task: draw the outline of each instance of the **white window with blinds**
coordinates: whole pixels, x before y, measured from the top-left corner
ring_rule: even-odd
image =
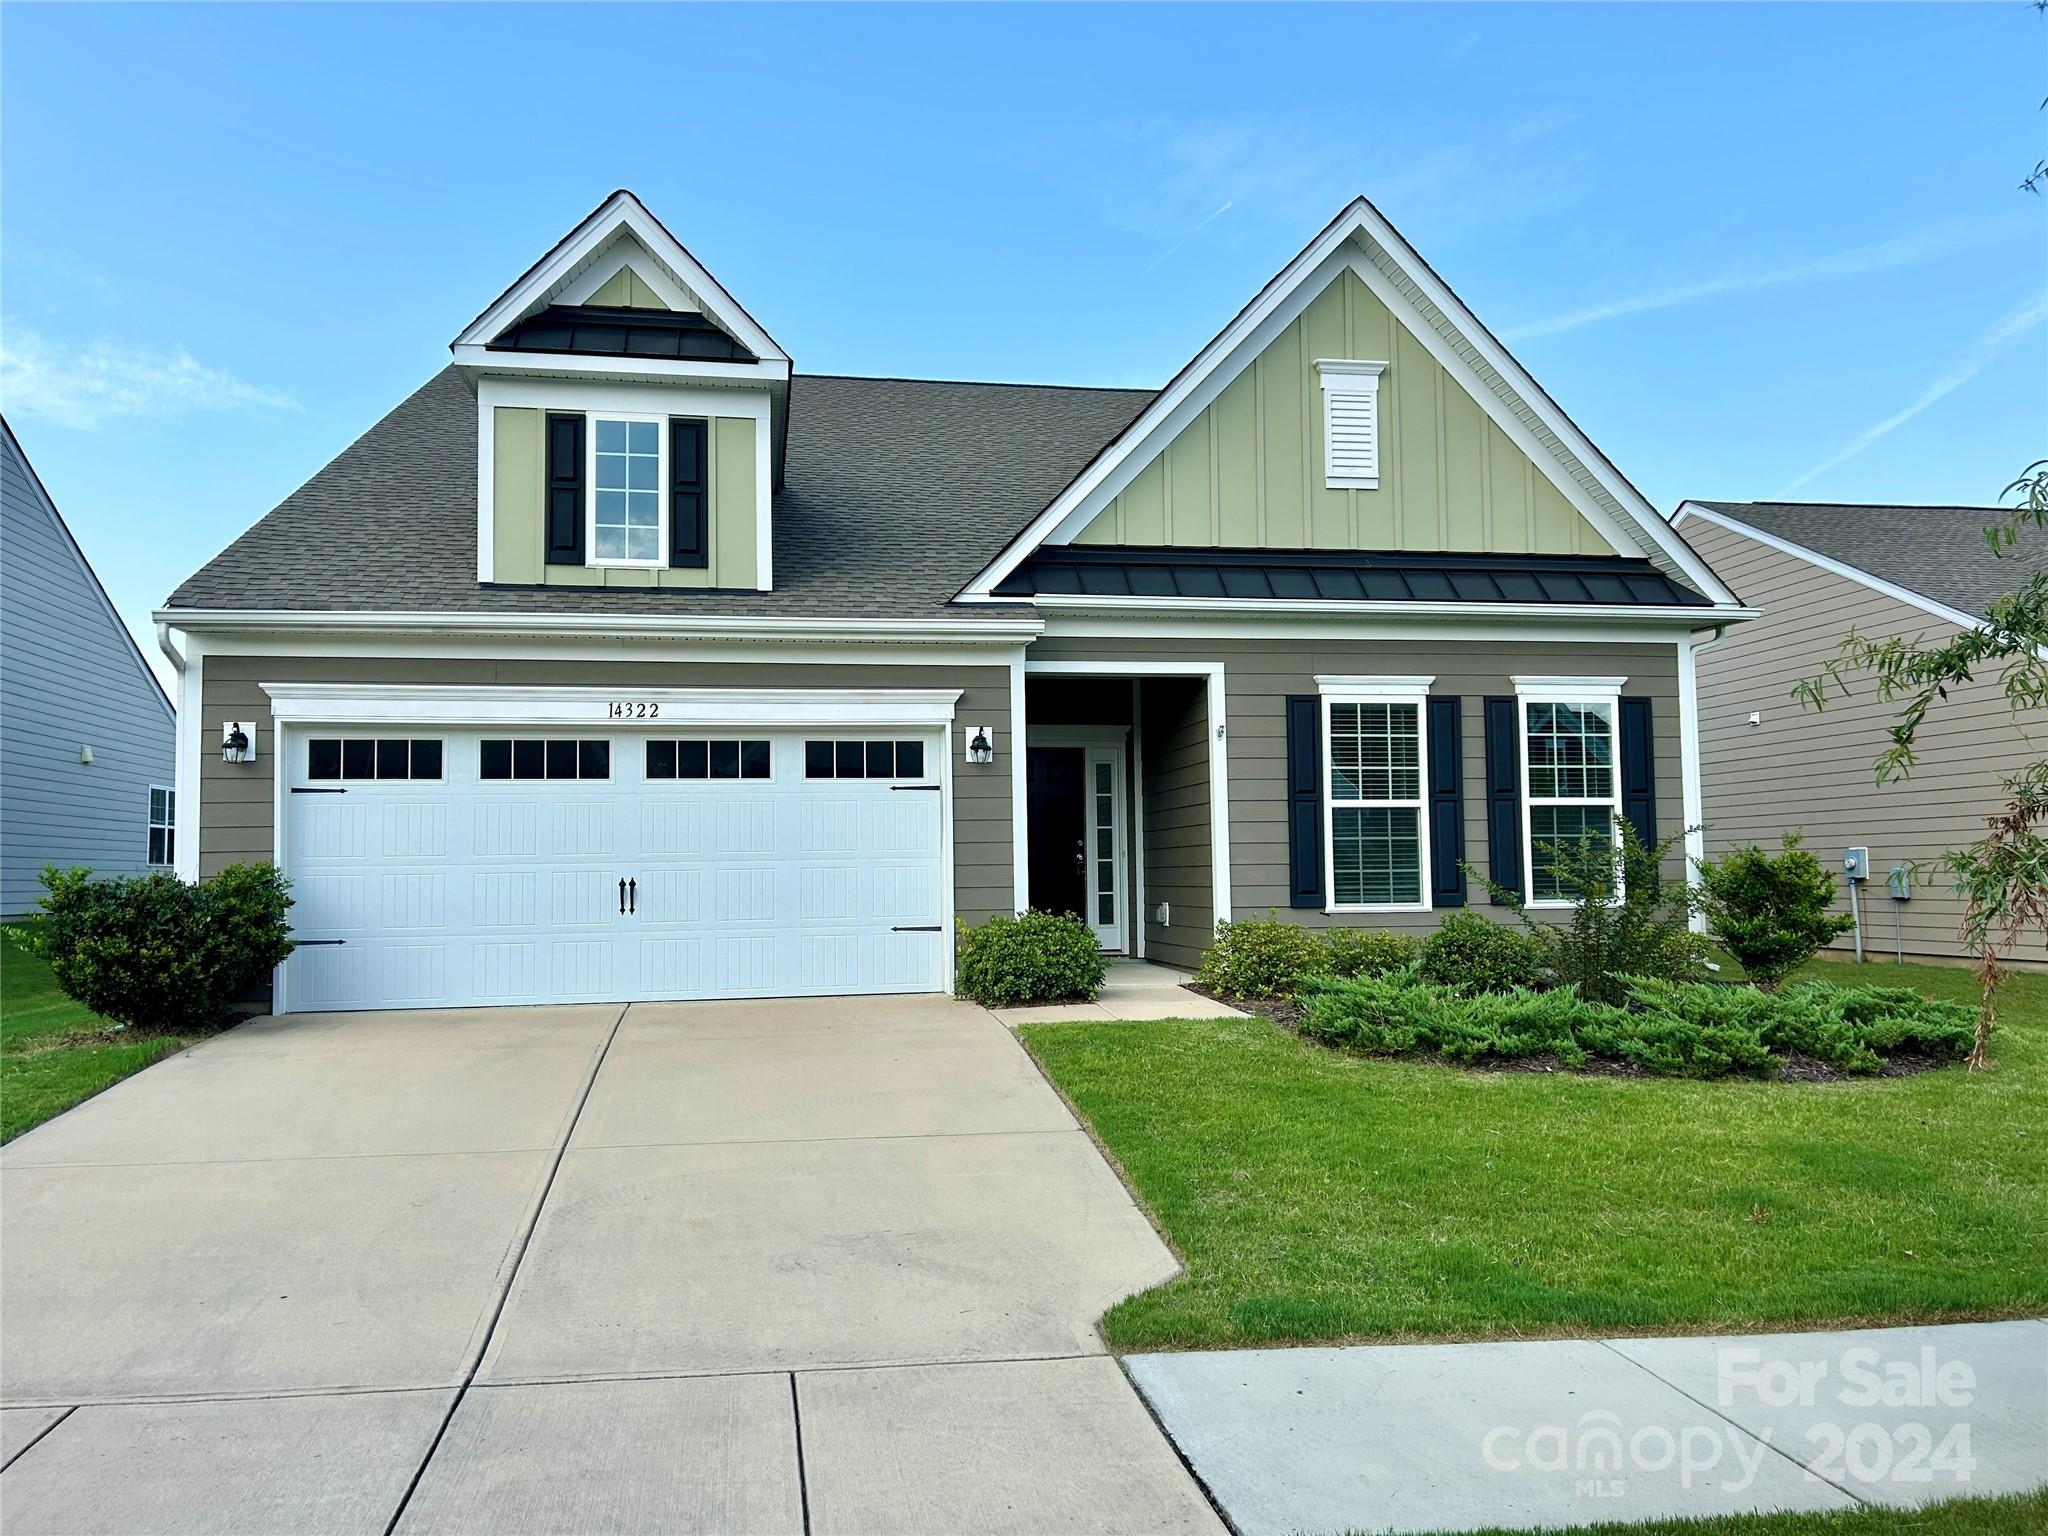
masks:
[[[1612,846],[1617,839],[1621,808],[1617,745],[1620,678],[1515,677],[1523,738],[1523,837],[1529,875],[1529,905],[1536,907],[1569,905],[1577,896],[1558,867],[1559,850],[1572,843]]]
[[[1320,359],[1316,361],[1323,399],[1325,482],[1330,489],[1377,489],[1379,485],[1378,432],[1378,390],[1386,362]]]
[[[1325,739],[1324,825],[1325,867],[1329,872],[1327,910],[1332,912],[1417,911],[1428,909],[1429,828],[1425,807],[1427,748],[1424,708],[1432,677],[1318,677]]]

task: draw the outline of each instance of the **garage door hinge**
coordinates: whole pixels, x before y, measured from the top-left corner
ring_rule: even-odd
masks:
[[[892,932],[900,933],[913,932],[943,932],[941,925],[899,926],[892,927]]]
[[[308,939],[297,939],[293,941],[295,948],[338,946],[344,945],[347,941],[343,939],[312,940]]]
[[[941,786],[937,784],[893,784],[889,787],[895,791],[919,791],[938,792]]]
[[[336,787],[313,787],[291,786],[291,792],[295,794],[347,794],[346,788]]]

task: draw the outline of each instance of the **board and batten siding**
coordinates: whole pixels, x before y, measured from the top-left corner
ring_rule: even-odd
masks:
[[[1622,694],[1649,697],[1652,707],[1657,829],[1660,840],[1682,830],[1684,822],[1676,642],[1301,641],[1284,639],[1120,640],[1045,637],[1032,645],[1031,659],[1223,662],[1230,827],[1231,902],[1235,917],[1265,916],[1268,910],[1309,927],[1343,925],[1423,933],[1436,925],[1442,912],[1328,914],[1315,909],[1292,909],[1288,859],[1285,700],[1289,695],[1317,693],[1316,675],[1432,675],[1432,694],[1460,695],[1466,860],[1483,871],[1487,866],[1483,698],[1514,693],[1513,675],[1626,676]],[[1208,944],[1206,866],[1201,904],[1184,926],[1177,910],[1166,934],[1147,926],[1147,955],[1166,960],[1168,945],[1180,956]],[[1185,836],[1207,847],[1206,720],[1190,716],[1172,738],[1181,751],[1203,753],[1200,825],[1185,817]],[[1153,801],[1147,798],[1146,901],[1159,899],[1152,853]],[[1472,883],[1467,904],[1498,916],[1483,886]],[[1153,775],[1152,691],[1146,692],[1148,781]],[[1683,860],[1675,846],[1666,868],[1667,878],[1683,878]]]
[[[545,411],[537,407],[493,406],[492,463],[493,580],[496,584],[754,589],[758,575],[756,422],[749,417],[713,417],[707,435],[708,476],[711,488],[709,564],[702,568],[646,568],[552,565],[544,561]]]
[[[622,690],[668,687],[775,688],[959,688],[956,721],[1008,720],[1010,674],[1004,665],[717,663],[600,662],[315,658],[208,655],[203,675],[202,741],[218,741],[221,722],[238,719],[258,721],[259,762],[227,764],[217,751],[202,754],[200,871],[202,878],[233,862],[272,858],[274,848],[274,755],[276,739],[262,683],[323,682],[601,687]],[[946,733],[953,761],[955,899],[958,918],[971,924],[1013,909],[1009,732],[999,731],[996,762],[984,766],[959,760],[957,724]],[[634,734],[629,727],[606,725],[607,734]]]
[[[90,866],[101,875],[134,875],[147,869],[150,788],[173,786],[175,721],[169,703],[8,429],[0,429],[0,684],[0,916],[22,916],[42,894],[37,877],[45,864]],[[88,746],[94,760],[80,761]]]
[[[1796,683],[1819,675],[1852,630],[1872,638],[1897,636],[1939,645],[1960,632],[1959,627],[1862,584],[1716,524],[1690,517],[1680,529],[1688,541],[1762,618],[1736,626],[1697,656],[1703,810],[1708,856],[1751,842],[1774,851],[1786,831],[1800,831],[1807,849],[1837,876],[1845,847],[1868,846],[1873,877],[1863,890],[1866,951],[1955,958],[1967,953],[1956,936],[1964,904],[1938,872],[1926,870],[1899,912],[1885,895],[1884,876],[1892,865],[1930,860],[1984,835],[1985,819],[2004,804],[2000,779],[2048,750],[2048,714],[2014,715],[1993,677],[1953,691],[1930,712],[1916,744],[1920,762],[1908,779],[1877,785],[1874,770],[1903,701],[1884,702],[1866,679],[1816,713],[1793,698]],[[2046,958],[2036,945],[2021,956]],[[1847,935],[1834,948],[1853,949]]]
[[[1353,271],[1343,270],[1075,539],[1076,544],[1297,549],[1303,548],[1608,555],[1614,550],[1581,516],[1543,468],[1529,458]],[[1329,489],[1324,476],[1324,424],[1318,358],[1386,362],[1379,386],[1379,489]]]

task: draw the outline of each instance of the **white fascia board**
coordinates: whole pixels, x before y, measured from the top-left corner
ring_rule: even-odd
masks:
[[[1739,606],[1735,596],[1563,412],[1369,202],[1359,197],[1301,252],[1024,531],[1003,553],[968,584],[961,596],[987,594],[1039,546],[1078,531],[1116,492],[1108,486],[1125,484],[1319,293],[1336,271],[1348,264],[1396,314],[1415,314],[1415,307],[1352,242],[1359,235],[1377,244],[1472,349],[1503,378],[1551,433],[1571,450],[1641,533],[1640,539],[1626,535],[1568,474],[1557,478],[1561,490],[1618,549],[1650,542],[1721,608]],[[1469,393],[1540,465],[1555,459],[1423,316],[1410,330],[1464,383]]]
[[[1732,516],[1689,500],[1681,505],[1671,521],[1674,530],[1691,516],[1752,539],[1767,547],[1789,555],[1966,630],[1981,629],[1985,620],[1852,566],[1819,553],[1806,546],[1765,531]]]
[[[761,360],[789,363],[788,355],[724,288],[630,191],[615,192],[457,335],[452,351],[471,345],[480,349],[518,319],[545,303],[549,294],[567,283],[592,256],[601,253],[623,230],[628,232],[691,293],[700,312],[724,327]]]
[[[1626,676],[1582,676],[1514,675],[1510,679],[1518,696],[1543,700],[1571,700],[1583,698],[1602,700],[1616,698],[1627,681]]]
[[[1239,639],[1279,639],[1297,642],[1484,642],[1579,645],[1669,644],[1679,635],[1693,634],[1697,621],[1667,620],[1651,623],[1585,621],[1567,626],[1552,622],[1467,615],[1445,618],[1385,618],[1322,614],[1107,614],[1072,612],[1046,615],[1046,638],[1100,641],[1201,641]]]
[[[692,383],[758,388],[787,384],[792,370],[786,360],[747,363],[692,360],[671,360],[591,354],[513,352],[460,344],[450,349],[453,362],[478,380],[495,375],[663,384]]]
[[[1042,633],[1043,622],[1036,618],[973,620],[539,613],[376,612],[203,609],[166,609],[153,615],[156,621],[189,634],[228,631],[417,635],[588,636],[616,639],[780,640],[882,644],[944,644],[1011,648]]]
[[[849,688],[777,689],[725,688],[598,688],[540,685],[438,685],[262,683],[278,723],[338,725],[356,723],[456,726],[534,725],[668,727],[937,727],[950,725],[962,690]],[[624,703],[656,712],[623,717],[613,712]]]

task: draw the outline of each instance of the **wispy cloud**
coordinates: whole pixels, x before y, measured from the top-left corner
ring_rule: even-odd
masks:
[[[1443,50],[1441,57],[1443,62],[1454,62],[1465,55],[1481,41],[1481,35],[1476,31],[1469,30],[1462,33]]]
[[[1577,112],[1559,109],[1540,114],[1512,125],[1506,130],[1505,137],[1510,144],[1525,143],[1563,129],[1578,121],[1581,115]]]
[[[2048,290],[2022,301],[1973,342],[1960,358],[1907,406],[1861,432],[1829,458],[1791,480],[1776,494],[1782,499],[1855,456],[1961,387],[2048,319]]]
[[[1929,261],[1983,241],[1990,226],[1963,227],[1948,225],[1906,234],[1787,266],[1760,270],[1736,270],[1691,283],[1655,289],[1582,307],[1505,330],[1502,338],[1511,342],[1559,334],[1618,317],[1673,308],[1730,294],[1819,279],[1873,273]]]
[[[90,431],[109,418],[168,415],[190,410],[299,409],[290,394],[250,383],[225,370],[203,365],[181,347],[166,353],[100,341],[79,351],[52,344],[34,332],[11,328],[0,344],[0,407],[10,413],[39,418],[67,427]]]
[[[1233,204],[1232,200],[1227,200],[1202,219],[1145,267],[1144,272],[1149,273],[1161,265],[1216,219],[1229,211]]]

